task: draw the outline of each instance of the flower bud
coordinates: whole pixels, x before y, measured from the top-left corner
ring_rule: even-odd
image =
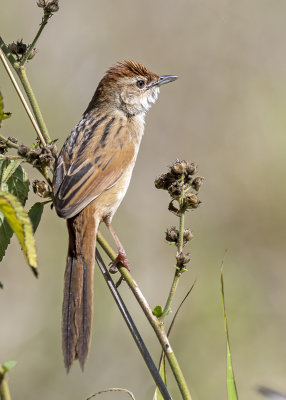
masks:
[[[17,138],[13,137],[8,137],[8,140],[13,143],[17,144],[18,140]]]

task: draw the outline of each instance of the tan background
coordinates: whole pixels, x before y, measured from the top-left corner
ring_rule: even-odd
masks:
[[[190,271],[183,276],[177,296],[176,305],[196,278],[196,286],[178,319],[172,335],[172,342],[191,388],[193,399],[226,399],[225,366],[225,345],[219,283],[220,260],[225,257],[225,280],[233,360],[240,397],[245,400],[262,398],[254,391],[257,384],[265,384],[286,392],[285,375],[286,368],[285,319],[286,290],[285,247],[286,222],[285,211],[286,77],[285,24],[286,2],[279,0],[202,0],[153,1],[105,0],[83,1],[60,1],[60,10],[50,21],[38,45],[38,54],[28,67],[28,72],[39,101],[51,135],[62,143],[83,112],[105,70],[117,60],[132,59],[140,61],[156,73],[180,75],[178,81],[162,88],[159,101],[148,114],[145,134],[129,191],[113,223],[126,247],[134,275],[152,306],[163,303],[173,275],[174,249],[164,242],[164,229],[178,221],[167,211],[168,195],[154,188],[153,181],[176,157],[198,162],[205,181],[200,196],[203,203],[197,211],[187,216],[187,223],[196,235],[191,245],[192,261]],[[36,282],[27,266],[14,238],[1,267],[1,278],[6,288],[0,291],[0,360],[16,359],[18,363],[10,378],[13,399],[84,399],[93,392],[111,386],[126,387],[134,392],[136,399],[151,399],[153,391],[152,381],[100,275],[96,271],[94,336],[86,371],[82,374],[77,364],[66,377],[61,356],[60,321],[61,303],[67,236],[65,223],[47,208],[36,236],[41,279]],[[2,4],[0,19],[1,33],[6,43],[21,38],[30,43],[40,22],[41,12],[32,1],[17,0]],[[12,120],[4,122],[1,133],[7,136],[16,136],[26,143],[32,143],[35,134],[4,72],[0,66],[1,89],[7,110],[13,113]],[[129,305],[139,327],[156,360],[159,355],[158,343],[127,288],[123,284],[120,290]],[[127,398],[122,395],[110,394],[103,398]],[[29,204],[37,199],[31,194]],[[170,374],[170,388],[174,387]]]

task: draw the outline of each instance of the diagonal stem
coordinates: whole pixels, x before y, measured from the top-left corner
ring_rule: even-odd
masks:
[[[192,400],[189,390],[181,369],[165,332],[163,324],[153,315],[152,311],[147,301],[143,295],[139,287],[132,277],[130,273],[127,269],[119,265],[118,266],[119,271],[130,288],[156,334],[158,339],[167,358],[182,395],[183,400]],[[109,257],[113,260],[116,258],[116,255],[112,248],[109,245],[100,232],[98,231],[97,240],[100,245]]]

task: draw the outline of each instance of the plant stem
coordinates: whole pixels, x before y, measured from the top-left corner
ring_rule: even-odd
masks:
[[[6,378],[5,377],[6,374],[4,370],[0,364],[0,400],[11,400],[11,398],[8,383]]]
[[[1,135],[0,136],[0,141],[7,145],[7,147],[12,148],[13,148],[17,149],[18,147],[18,145],[17,144],[13,142]]]
[[[177,267],[179,266],[175,266],[176,269],[171,287],[166,303],[166,304],[160,317],[159,318],[159,319],[162,323],[164,319],[168,314],[170,312],[171,306],[172,301],[177,287],[179,282],[179,279],[182,274],[182,270]],[[177,254],[179,254],[182,252],[183,246],[184,223],[185,212],[183,209],[181,202],[180,203],[180,213],[181,211],[180,219],[179,238],[177,248]]]
[[[20,66],[24,66],[24,65],[28,59],[31,52],[35,46],[44,28],[52,14],[50,13],[46,13],[48,14],[44,14],[40,27],[32,43],[29,47],[25,55],[21,61],[20,64]]]
[[[161,320],[162,322],[169,312],[171,307],[171,303],[176,290],[177,286],[179,282],[179,279],[181,275],[181,271],[177,270],[176,271],[173,280],[171,288],[167,299],[166,304],[162,313],[160,317],[159,318],[160,322]]]
[[[18,75],[26,93],[34,113],[36,119],[40,129],[45,142],[47,142],[43,145],[50,142],[51,140],[49,136],[48,131],[41,112],[37,101],[29,81],[27,77],[25,68],[24,66],[20,66],[16,68],[16,71]]]
[[[35,130],[43,145],[47,144],[46,143],[45,140],[37,123],[35,118],[28,105],[16,80],[9,66],[3,53],[4,52],[8,58],[12,64],[14,68],[18,68],[18,62],[17,64],[13,58],[14,62],[13,62],[9,59],[12,57],[11,55],[0,36],[0,57],[2,62],[17,93],[33,125]]]
[[[118,264],[118,269],[120,273],[123,277],[132,291],[135,297],[142,309],[148,320],[154,330],[161,345],[165,353],[175,378],[177,382],[182,395],[183,400],[191,400],[191,396],[182,372],[180,368],[167,336],[165,332],[163,324],[155,317],[147,301],[143,295],[139,287],[132,277],[130,273],[127,269],[123,267]],[[113,250],[109,245],[100,232],[98,231],[97,240],[100,245],[109,257],[113,260],[116,258],[116,254]]]

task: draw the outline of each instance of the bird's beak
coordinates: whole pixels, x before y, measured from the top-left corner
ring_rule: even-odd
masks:
[[[158,81],[152,82],[149,86],[149,88],[156,86],[160,86],[167,83],[174,81],[178,78],[178,76],[172,75],[162,75],[164,76],[160,76]]]

